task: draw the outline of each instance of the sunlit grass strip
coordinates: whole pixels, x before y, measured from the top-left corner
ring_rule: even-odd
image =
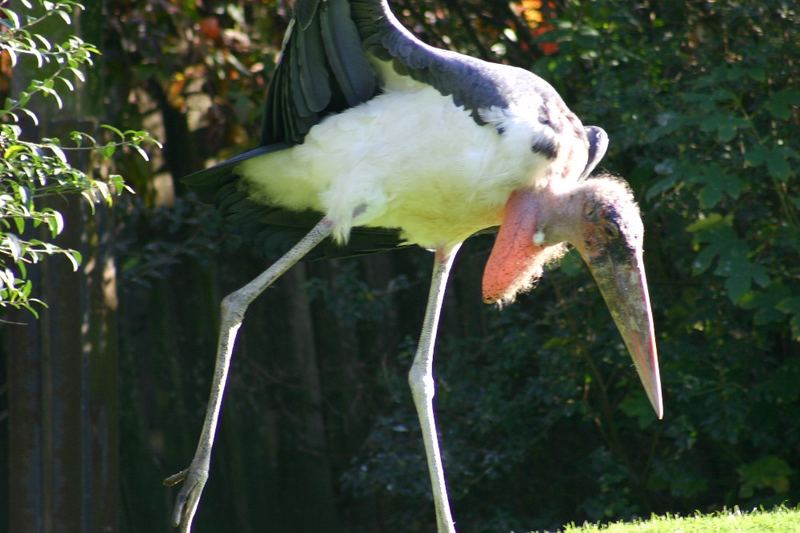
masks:
[[[800,532],[800,507],[793,509],[781,507],[768,511],[741,512],[737,509],[719,512],[709,515],[698,514],[694,516],[684,517],[672,515],[654,516],[647,520],[639,520],[632,522],[619,522],[601,525],[587,524],[580,526],[570,525],[563,529],[563,533],[704,533],[739,533],[744,532],[761,533],[765,532],[788,533]]]

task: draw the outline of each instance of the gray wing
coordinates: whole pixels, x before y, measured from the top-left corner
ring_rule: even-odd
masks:
[[[571,114],[555,90],[541,78],[523,69],[492,63],[428,45],[420,41],[398,22],[385,0],[298,0],[295,6],[295,15],[285,38],[280,60],[269,86],[262,132],[262,145],[278,142],[293,144],[302,142],[309,130],[327,114],[339,112],[368,100],[379,92],[377,73],[368,56],[391,62],[396,72],[432,86],[445,96],[452,95],[455,104],[467,108],[478,125],[485,125],[480,112],[494,107],[504,109],[515,103],[536,107],[540,115],[540,122],[552,129],[552,135],[533,149],[553,158],[558,144],[555,137],[567,128],[574,126]]]
[[[367,58],[347,0],[298,0],[295,6],[295,15],[285,35],[281,56],[269,86],[262,129],[262,144],[282,143],[299,144],[311,128],[325,116],[359,104],[373,97],[377,90],[376,73]]]
[[[391,62],[395,72],[432,86],[445,96],[452,95],[455,105],[465,107],[478,125],[486,124],[484,111],[494,108],[508,110],[514,104],[523,109],[532,109],[538,113],[540,128],[530,148],[550,159],[555,159],[560,144],[559,137],[563,135],[583,135],[582,127],[552,86],[544,80],[524,69],[489,62],[447,50],[439,49],[423,43],[402,26],[391,11],[386,0],[350,0],[352,15],[363,41],[364,47],[370,55],[382,61]],[[502,134],[504,129],[500,126],[497,133]]]
[[[585,130],[588,142],[588,158],[586,166],[580,178],[587,178],[606,153],[609,141],[608,136],[602,128],[595,126],[586,126]]]
[[[269,85],[262,129],[262,146],[278,142],[291,144],[300,143],[311,128],[327,114],[339,112],[370,99],[379,91],[377,73],[369,61],[367,53],[378,59],[392,62],[396,72],[433,86],[444,95],[452,95],[456,104],[467,107],[478,124],[485,124],[478,113],[480,108],[505,107],[510,103],[512,81],[498,72],[498,66],[471,57],[432,47],[418,40],[399,23],[384,0],[298,0],[295,5],[294,16],[286,33],[279,61]]]

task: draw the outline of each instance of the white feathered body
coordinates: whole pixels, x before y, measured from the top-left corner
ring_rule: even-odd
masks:
[[[536,107],[504,110],[492,109],[481,110],[481,118],[488,123],[479,127],[468,111],[455,105],[451,96],[444,96],[431,87],[406,78],[397,77],[385,84],[384,93],[358,106],[328,117],[311,129],[302,144],[248,160],[238,170],[253,199],[293,210],[313,209],[326,214],[334,222],[334,236],[341,241],[346,241],[352,226],[399,228],[407,242],[431,249],[462,242],[474,232],[500,224],[504,204],[513,190],[542,183],[557,160],[550,160],[531,149],[533,137],[553,133],[537,120]]]

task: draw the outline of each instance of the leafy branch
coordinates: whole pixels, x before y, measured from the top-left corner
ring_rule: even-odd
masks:
[[[75,84],[86,80],[81,68],[93,65],[92,56],[101,53],[95,46],[71,34],[62,44],[52,44],[45,34],[32,32],[31,28],[52,17],[59,17],[70,26],[74,10],[84,9],[82,5],[72,0],[37,0],[36,7],[30,0],[20,0],[25,9],[21,14],[2,6],[7,2],[0,0],[1,23],[4,28],[0,35],[0,54],[8,54],[13,69],[19,68],[19,56],[27,55],[34,58],[39,69],[49,64],[56,66],[51,72],[31,81],[17,96],[7,98],[0,112],[0,249],[0,308],[23,308],[38,317],[35,306],[44,306],[44,302],[32,296],[33,286],[27,274],[28,265],[38,263],[47,256],[63,255],[77,271],[82,259],[80,252],[49,242],[63,233],[65,222],[62,213],[45,204],[45,199],[56,196],[79,194],[85,199],[94,213],[95,204],[102,203],[111,206],[115,197],[125,192],[132,192],[120,175],[112,174],[98,178],[75,166],[67,155],[81,153],[89,168],[98,167],[120,151],[132,151],[149,160],[143,146],[152,145],[160,148],[158,141],[144,131],[124,130],[108,125],[100,126],[108,140],[100,141],[88,133],[77,131],[69,133],[70,145],[65,146],[60,138],[24,139],[21,124],[23,116],[28,118],[37,126],[40,118],[28,107],[35,96],[52,99],[60,110],[64,107],[60,91],[75,91]]]

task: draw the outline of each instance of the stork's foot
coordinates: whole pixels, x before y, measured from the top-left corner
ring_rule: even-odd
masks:
[[[208,468],[199,466],[193,462],[190,467],[167,478],[162,483],[167,486],[175,486],[181,483],[183,484],[177,497],[173,511],[172,522],[174,526],[179,528],[179,533],[190,533],[192,521],[196,512],[204,486],[208,478]]]

